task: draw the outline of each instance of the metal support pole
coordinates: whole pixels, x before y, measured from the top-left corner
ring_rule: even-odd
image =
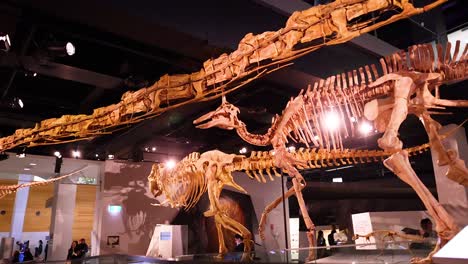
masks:
[[[285,199],[284,182],[283,178],[284,174],[282,168],[281,171],[281,182],[282,196],[283,214],[284,224],[285,242],[285,246],[287,250],[289,248],[288,243],[287,221],[286,216],[286,207],[285,203],[286,201]],[[286,259],[286,263],[289,263],[289,251],[285,251]]]

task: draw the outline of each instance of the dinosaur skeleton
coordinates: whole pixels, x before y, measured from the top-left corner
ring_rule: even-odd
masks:
[[[34,128],[19,129],[12,135],[0,139],[0,152],[19,146],[31,147],[39,145],[64,143],[87,139],[102,135],[155,116],[169,110],[186,104],[214,99],[234,90],[264,75],[288,65],[288,62],[324,46],[340,44],[358,36],[399,20],[428,11],[449,0],[437,0],[423,7],[415,7],[407,0],[338,0],[328,4],[315,6],[303,11],[294,12],[287,21],[285,27],[276,31],[269,31],[258,35],[248,34],[240,41],[237,49],[229,54],[223,54],[216,58],[205,61],[199,71],[190,74],[164,75],[151,86],[133,92],[129,91],[122,95],[120,102],[112,105],[95,109],[91,115],[64,115],[59,118],[46,119],[36,124]]]
[[[447,177],[463,185],[468,187],[468,171],[455,150],[446,150],[437,131],[442,126],[430,117],[431,109],[443,110],[445,106],[460,107],[468,107],[468,101],[456,101],[439,99],[439,85],[465,80],[468,76],[468,44],[461,54],[459,40],[455,46],[454,57],[450,55],[451,43],[444,48],[438,44],[435,51],[431,44],[411,46],[407,52],[401,51],[380,60],[382,77],[374,65],[362,67],[356,70],[330,77],[315,84],[313,90],[310,85],[304,93],[303,89],[298,96],[290,100],[280,116],[273,117],[271,126],[265,135],[252,134],[248,132],[244,123],[238,119],[239,109],[226,101],[223,96],[221,107],[193,121],[199,128],[206,129],[212,127],[219,127],[225,129],[234,129],[243,140],[251,144],[262,146],[272,145],[275,152],[274,165],[289,172],[294,186],[287,193],[296,195],[308,232],[309,245],[314,246],[314,225],[308,214],[301,192],[305,185],[305,180],[294,166],[304,166],[304,162],[287,152],[286,144],[289,138],[295,141],[335,150],[343,149],[342,138],[353,135],[356,125],[353,121],[366,118],[373,121],[379,131],[385,133],[378,141],[379,147],[386,151],[397,151],[384,160],[384,165],[413,188],[421,199],[436,223],[438,235],[441,239],[437,248],[441,247],[459,231],[453,220],[441,206],[418,178],[408,161],[408,152],[402,149],[402,143],[397,136],[400,125],[409,113],[417,115],[422,122],[429,136],[431,148],[439,154],[438,166],[449,165]],[[341,117],[341,127],[334,129],[327,129],[323,123],[330,111]],[[314,259],[314,251],[310,250],[308,259]],[[414,262],[431,261],[429,258]],[[436,95],[431,95],[434,90]]]
[[[281,176],[274,164],[275,153],[271,151],[252,152],[249,158],[243,155],[227,154],[217,150],[201,153],[192,153],[177,163],[175,167],[167,167],[163,164],[154,164],[148,177],[150,192],[156,197],[162,196],[163,201],[156,206],[170,206],[174,208],[184,207],[187,211],[194,206],[206,191],[210,202],[210,209],[203,214],[207,217],[214,216],[219,239],[219,256],[224,255],[227,251],[224,241],[222,228],[225,228],[243,236],[245,245],[243,259],[249,260],[252,246],[251,233],[243,226],[228,216],[220,208],[219,197],[224,186],[230,186],[246,194],[247,192],[235,182],[231,172],[243,171],[251,178],[263,183],[267,182],[262,172],[267,172],[270,180],[274,181],[273,173],[277,177]],[[396,152],[377,150],[349,150],[329,152],[323,149],[300,149],[291,153],[294,158],[301,161],[301,165],[296,166],[300,169],[333,166],[348,164],[358,164],[372,162],[378,162]],[[276,206],[268,206],[263,212],[259,226],[259,232],[262,239],[264,239],[264,231],[266,223],[266,217],[282,200],[281,196],[272,203]],[[411,155],[416,155],[428,150],[429,143],[406,149]],[[290,190],[284,195],[288,197],[295,193]]]
[[[83,167],[83,168],[76,170],[72,172],[58,177],[43,181],[25,183],[10,185],[0,185],[0,199],[4,198],[7,195],[15,193],[20,189],[23,188],[41,186],[47,185],[64,179],[74,175],[86,169],[88,166]]]

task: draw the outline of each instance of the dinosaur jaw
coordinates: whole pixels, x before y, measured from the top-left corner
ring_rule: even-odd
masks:
[[[234,129],[236,127],[234,123],[225,112],[218,111],[214,111],[210,112],[200,117],[193,121],[193,124],[195,124],[197,128],[202,129],[206,129],[214,127],[218,127],[223,129],[230,130]]]

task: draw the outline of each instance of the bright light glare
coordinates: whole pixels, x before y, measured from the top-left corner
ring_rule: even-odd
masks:
[[[289,152],[294,152],[296,150],[295,146],[289,146],[288,149]]]
[[[355,122],[357,122],[357,119],[355,117],[351,117],[350,120],[350,121],[354,123]]]
[[[21,109],[22,108],[24,107],[24,104],[22,100],[20,99],[18,99],[18,103]]]
[[[25,171],[30,171],[30,168],[24,168]]]
[[[342,183],[343,181],[344,180],[340,177],[341,178],[334,178],[333,177],[332,182],[338,183]]]
[[[4,41],[9,45],[7,46],[11,46],[11,42],[8,34],[7,34],[3,36],[0,36],[0,41]]]
[[[168,169],[173,169],[175,167],[176,163],[174,160],[167,160],[165,164]]]
[[[59,151],[55,151],[54,153],[54,157],[55,156],[59,158],[61,157],[61,155]]]
[[[340,119],[337,113],[333,111],[329,111],[331,112],[326,113],[325,118],[325,125],[328,130],[332,131],[336,130],[339,126]]]
[[[26,154],[25,153],[21,153],[16,156],[19,158],[25,158],[26,156]]]
[[[119,214],[121,212],[122,208],[122,206],[120,205],[108,205],[108,208],[107,209],[109,213],[115,215],[115,214]]]
[[[109,154],[108,157],[109,160],[112,160],[116,157],[112,154]]]
[[[373,128],[371,124],[367,122],[365,122],[365,121],[361,123],[359,129],[361,133],[366,135],[371,132],[372,132]]]
[[[71,56],[75,54],[75,49],[74,45],[70,42],[69,41],[66,45],[66,51],[69,56]]]
[[[156,151],[156,147],[152,147],[152,151],[155,152]]]
[[[34,163],[31,163],[28,165],[32,166],[36,166],[38,164]]]
[[[77,150],[73,150],[72,152],[72,156],[73,158],[77,158],[81,157],[81,152]]]
[[[239,151],[239,153],[243,154],[247,153],[247,151],[246,147],[242,147]]]

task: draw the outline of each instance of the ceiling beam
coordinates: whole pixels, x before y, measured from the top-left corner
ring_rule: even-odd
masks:
[[[119,87],[123,84],[123,80],[116,77],[87,70],[76,67],[50,61],[44,62],[30,56],[19,56],[14,53],[0,53],[0,67],[23,68],[28,71],[35,72],[41,75],[77,82],[105,89],[114,89]]]
[[[398,48],[378,38],[366,33],[360,36],[349,41],[350,43],[379,56],[386,56],[391,54],[399,50]],[[268,7],[277,12],[286,16],[290,16],[293,12],[307,9],[313,6],[301,0],[290,0],[286,1],[282,0],[253,0],[261,4]]]

